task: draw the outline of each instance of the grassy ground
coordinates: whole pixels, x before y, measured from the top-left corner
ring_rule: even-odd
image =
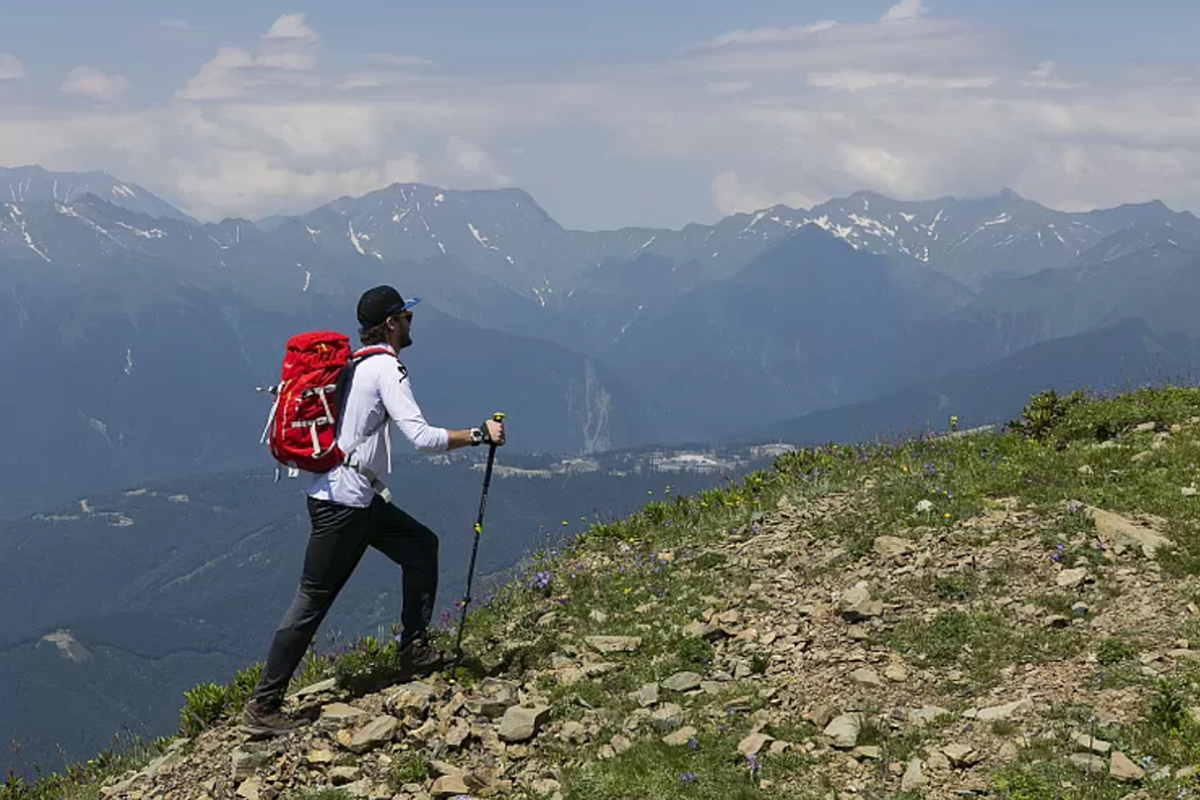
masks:
[[[1195,790],[1188,768],[1200,764],[1200,730],[1189,709],[1200,702],[1200,660],[1161,661],[1162,652],[1200,642],[1200,613],[1180,611],[1200,599],[1200,501],[1200,390],[1168,387],[1103,399],[1040,395],[1008,429],[993,432],[801,451],[722,489],[676,498],[667,486],[634,517],[594,526],[564,550],[539,553],[527,575],[472,608],[463,643],[473,659],[449,678],[468,693],[486,674],[529,680],[550,700],[554,727],[573,720],[598,727],[585,745],[543,737],[536,758],[556,774],[564,798],[712,798],[827,797],[851,783],[859,797],[934,797],[933,790],[899,791],[899,772],[949,735],[971,737],[983,747],[1007,742],[1006,756],[984,760],[981,792],[1020,800],[1127,797],[1133,787],[1108,775],[1083,768],[1074,735],[1089,730],[1146,769],[1137,797],[1183,798]],[[886,725],[886,703],[866,703],[855,763],[829,748],[813,721],[781,704],[806,678],[802,664],[763,645],[712,692],[663,696],[681,707],[681,719],[658,723],[639,713],[638,689],[687,670],[707,677],[736,663],[727,646],[684,634],[685,625],[735,611],[740,619],[770,619],[781,600],[776,577],[785,571],[805,586],[831,586],[860,573],[874,582],[876,596],[892,606],[886,624],[864,623],[861,637],[837,645],[902,658],[920,678],[915,693],[938,699],[954,715],[1014,687],[1018,678],[1059,672],[1075,682],[1028,719],[964,726],[959,718],[916,729]],[[161,751],[162,743],[30,784],[11,779],[0,790],[0,800],[70,800],[93,796],[96,783]],[[335,660],[310,656],[296,687],[334,675],[348,688],[366,692],[393,654],[385,638],[363,638]],[[1153,521],[1170,542],[1151,561],[1136,555],[1117,558],[1099,538],[1088,507]],[[180,732],[193,735],[236,714],[254,674],[250,671],[227,686],[199,687],[187,696]],[[892,575],[869,567],[881,536],[936,554],[952,545],[964,558],[953,566]],[[564,679],[563,664],[578,664],[588,636],[614,634],[641,637],[635,651],[602,655],[611,666]],[[1090,623],[1121,616],[1146,597],[1149,586],[1160,613],[1096,636]],[[753,731],[789,745],[747,757],[737,747]],[[1091,582],[1085,590],[1056,586],[1052,577],[1068,567],[1085,567]],[[1135,709],[1118,721],[1102,719],[1095,704],[1115,697]],[[396,788],[422,779],[422,764],[409,759],[397,767]],[[681,745],[667,745],[661,737],[687,723],[696,733]],[[455,616],[438,630],[442,645],[453,643]],[[783,615],[774,636],[792,638]],[[334,790],[304,800],[336,800]]]

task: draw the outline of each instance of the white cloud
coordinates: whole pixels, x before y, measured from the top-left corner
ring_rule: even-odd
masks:
[[[887,23],[908,21],[917,19],[930,11],[921,0],[899,0],[895,5],[891,6],[881,18],[880,22]]]
[[[434,63],[428,59],[416,56],[381,53],[376,53],[367,55],[367,62],[372,65],[376,66],[396,68],[402,68],[424,66],[429,66]]]
[[[732,45],[746,45],[800,41],[837,25],[836,21],[827,20],[805,25],[785,28],[773,27],[734,30],[705,41],[684,46],[679,52],[687,52],[725,47]]]
[[[710,186],[713,202],[719,212],[724,215],[754,211],[782,204],[793,207],[811,206],[816,200],[799,192],[773,192],[757,183],[748,185],[741,182],[737,173],[731,169],[718,174],[712,181]]]
[[[283,14],[275,20],[263,38],[267,40],[277,39],[307,42],[315,42],[319,37],[304,21],[305,15],[301,13]]]
[[[467,187],[521,185],[543,198],[561,192],[551,211],[566,224],[591,228],[629,223],[673,225],[781,203],[806,206],[865,188],[909,199],[992,193],[1006,186],[1050,206],[1083,208],[1160,198],[1175,207],[1200,208],[1200,69],[1178,64],[1109,65],[1103,73],[1053,52],[1056,61],[1030,65],[1021,56],[1022,46],[989,27],[927,16],[921,3],[898,3],[877,22],[739,30],[638,63],[443,70],[410,56],[375,54],[362,71],[330,71],[316,61],[321,39],[299,15],[283,15],[259,39],[220,48],[169,102],[136,113],[112,107],[10,111],[0,119],[0,152],[9,163],[39,162],[57,169],[102,168],[160,192],[200,218],[296,212],[345,194],[361,194],[397,180]],[[631,204],[629,196],[663,198],[663,202]]]
[[[1051,59],[1040,63],[1032,70],[1030,70],[1026,78],[1022,81],[1022,85],[1036,88],[1062,90],[1086,87],[1086,83],[1064,81],[1060,76],[1060,71],[1056,62]]]
[[[86,65],[81,65],[72,69],[58,89],[61,93],[85,97],[96,100],[109,101],[118,99],[129,87],[129,82],[123,75],[110,75]]]
[[[844,70],[839,72],[825,73],[809,73],[807,82],[810,86],[835,90],[853,92],[879,88],[937,88],[949,90],[958,89],[979,89],[993,86],[999,79],[995,76],[984,75],[976,76],[934,76],[927,74],[911,74],[892,72],[873,72],[858,70]]]
[[[501,171],[494,157],[473,143],[459,136],[451,136],[447,143],[446,154],[452,171],[468,184],[480,184],[490,188],[512,185],[512,179]]]
[[[288,85],[305,85],[305,79],[297,81],[279,74],[293,72],[309,72],[315,68],[317,56],[316,48],[320,37],[305,23],[303,14],[286,14],[277,18],[257,44],[255,55],[240,47],[222,47],[175,96],[182,100],[229,100],[246,96],[254,87]]]
[[[186,19],[177,18],[173,19],[161,19],[158,24],[160,28],[179,31],[192,31],[196,29]]]
[[[10,80],[23,79],[25,76],[25,71],[23,63],[13,54],[5,53],[0,55],[0,80]]]

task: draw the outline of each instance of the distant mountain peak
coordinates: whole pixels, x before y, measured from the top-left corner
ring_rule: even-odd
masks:
[[[170,218],[196,225],[196,220],[139,185],[121,180],[104,171],[72,172],[51,171],[37,164],[12,167],[0,167],[0,200],[16,203],[44,201],[71,203],[88,194],[135,212],[145,214],[155,218]]]

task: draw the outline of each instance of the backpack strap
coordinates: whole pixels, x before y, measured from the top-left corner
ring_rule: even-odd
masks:
[[[383,428],[389,475],[392,467],[391,458],[390,428],[387,424],[389,419],[385,411],[383,418],[377,425],[354,441],[344,450],[345,456],[343,460],[344,465],[358,472],[369,481],[374,491],[386,502],[391,502],[391,492],[379,479],[377,473],[359,462],[355,456],[355,451]],[[344,407],[344,399],[355,369],[366,359],[378,355],[396,355],[389,349],[382,346],[372,346],[363,348],[353,353],[341,377],[340,396],[339,407]],[[406,371],[401,363],[402,376],[406,376]]]

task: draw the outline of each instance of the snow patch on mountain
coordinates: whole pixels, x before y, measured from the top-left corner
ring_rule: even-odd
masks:
[[[126,223],[120,221],[116,221],[117,225],[128,230],[137,236],[149,239],[160,239],[168,236],[165,232],[156,228],[145,230],[136,228]]]
[[[362,245],[361,240],[368,238],[366,235],[357,234],[354,229],[353,222],[348,220],[349,232],[349,238],[355,250],[361,255],[367,256],[367,254]]]
[[[493,245],[488,244],[488,238],[482,235],[472,222],[468,221],[466,224],[472,235],[479,244],[487,249],[494,250],[498,250],[499,248]]]
[[[17,223],[21,235],[26,243],[27,247],[48,263],[52,259],[35,244],[31,235],[28,230],[24,216],[18,206],[14,204],[9,206],[9,210],[10,218]]]

